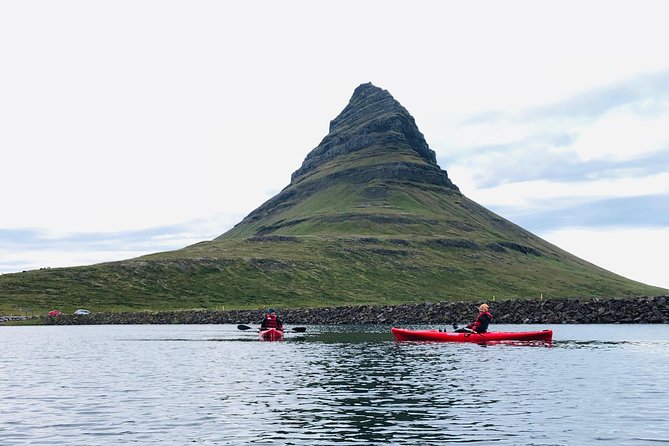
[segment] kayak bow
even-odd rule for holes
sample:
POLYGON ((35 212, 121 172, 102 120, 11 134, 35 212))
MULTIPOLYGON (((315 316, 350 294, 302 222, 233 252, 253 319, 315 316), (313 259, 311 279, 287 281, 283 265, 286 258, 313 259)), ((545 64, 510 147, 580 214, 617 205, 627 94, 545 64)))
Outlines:
POLYGON ((492 341, 543 341, 548 342, 552 341, 552 330, 548 330, 521 332, 507 332, 465 333, 443 332, 436 330, 413 330, 397 328, 392 328, 391 330, 396 340, 401 341, 424 341, 447 342, 471 342, 480 343, 492 341))
POLYGON ((259 336, 260 340, 267 341, 274 341, 283 340, 284 335, 283 331, 273 328, 268 329, 259 331, 259 336))

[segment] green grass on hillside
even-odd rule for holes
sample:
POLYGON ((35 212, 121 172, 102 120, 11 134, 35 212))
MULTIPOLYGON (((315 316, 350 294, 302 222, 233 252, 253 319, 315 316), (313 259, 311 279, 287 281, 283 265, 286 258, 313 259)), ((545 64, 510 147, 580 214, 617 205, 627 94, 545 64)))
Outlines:
POLYGON ((554 255, 536 256, 515 251, 498 252, 489 249, 445 248, 430 244, 430 240, 418 238, 409 240, 384 237, 340 238, 339 237, 299 237, 294 241, 221 241, 215 256, 207 257, 198 254, 215 253, 201 247, 159 254, 136 260, 73 268, 55 269, 3 275, 0 279, 2 294, 0 312, 7 312, 19 307, 29 306, 42 313, 55 308, 67 313, 81 307, 98 311, 132 311, 204 308, 227 309, 259 308, 268 306, 293 307, 314 307, 357 304, 383 304, 451 300, 468 300, 522 298, 583 297, 662 294, 667 291, 630 281, 604 271, 565 267, 571 260, 554 255))

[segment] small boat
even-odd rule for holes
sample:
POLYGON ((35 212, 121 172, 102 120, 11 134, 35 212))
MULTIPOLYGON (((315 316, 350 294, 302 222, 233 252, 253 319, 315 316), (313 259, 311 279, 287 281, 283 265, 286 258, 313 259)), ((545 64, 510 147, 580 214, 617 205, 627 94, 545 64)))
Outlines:
POLYGON ((523 332, 494 332, 478 333, 474 332, 468 333, 443 332, 436 330, 413 330, 398 328, 392 328, 391 330, 396 340, 401 341, 423 341, 446 342, 469 342, 480 343, 502 341, 538 341, 551 342, 553 333, 552 330, 531 331, 523 332))
POLYGON ((268 329, 259 331, 259 336, 260 340, 267 341, 274 341, 283 340, 284 332, 280 330, 273 328, 268 329))

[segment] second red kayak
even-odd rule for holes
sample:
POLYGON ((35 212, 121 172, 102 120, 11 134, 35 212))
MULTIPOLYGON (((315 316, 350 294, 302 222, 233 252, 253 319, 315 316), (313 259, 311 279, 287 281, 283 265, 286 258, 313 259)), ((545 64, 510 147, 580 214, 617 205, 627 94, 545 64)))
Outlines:
POLYGON ((481 343, 491 341, 538 341, 551 342, 553 333, 552 330, 548 330, 521 332, 502 332, 468 333, 441 332, 437 330, 413 330, 397 328, 392 328, 391 330, 397 341, 425 341, 448 342, 470 342, 481 343))
POLYGON ((283 340, 284 335, 283 331, 273 328, 268 329, 259 331, 259 336, 260 340, 269 341, 274 341, 283 340))

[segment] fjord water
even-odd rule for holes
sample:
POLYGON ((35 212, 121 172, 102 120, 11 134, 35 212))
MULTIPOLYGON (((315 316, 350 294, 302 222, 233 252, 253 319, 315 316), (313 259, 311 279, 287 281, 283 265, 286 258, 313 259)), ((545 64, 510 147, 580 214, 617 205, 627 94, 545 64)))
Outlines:
POLYGON ((164 325, 160 326, 80 326, 0 327, 3 354, 0 363, 0 444, 69 445, 155 444, 188 445, 291 444, 295 445, 364 444, 418 445, 468 442, 517 445, 614 444, 655 444, 669 441, 667 417, 669 402, 669 325, 618 325, 494 326, 497 331, 551 328, 555 331, 553 345, 493 345, 393 342, 388 326, 309 326, 306 333, 289 333, 283 342, 258 342, 256 333, 241 332, 231 325, 164 325))

